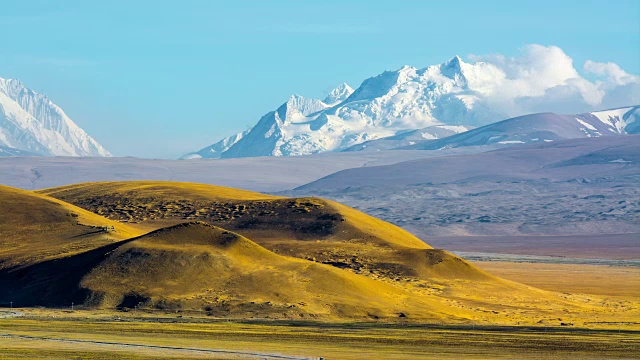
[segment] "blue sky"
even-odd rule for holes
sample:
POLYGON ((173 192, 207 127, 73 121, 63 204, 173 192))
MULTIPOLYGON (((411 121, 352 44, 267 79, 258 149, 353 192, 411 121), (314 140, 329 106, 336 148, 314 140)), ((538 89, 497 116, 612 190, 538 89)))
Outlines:
POLYGON ((578 70, 586 60, 615 63, 629 73, 640 75, 640 1, 437 1, 188 1, 58 1, 5 1, 0 12, 0 30, 4 37, 0 49, 0 77, 21 79, 29 88, 43 92, 64 109, 72 119, 117 156, 174 158, 255 124, 263 114, 277 107, 292 94, 321 98, 342 81, 356 87, 366 78, 405 65, 423 67, 443 62, 457 54, 466 59, 469 54, 500 54, 514 57, 527 44, 556 45, 572 58, 578 70))

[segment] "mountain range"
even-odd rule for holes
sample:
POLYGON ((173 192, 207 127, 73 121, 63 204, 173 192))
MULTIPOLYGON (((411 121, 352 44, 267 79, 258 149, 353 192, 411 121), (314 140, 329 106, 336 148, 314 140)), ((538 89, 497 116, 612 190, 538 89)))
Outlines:
POLYGON ((225 158, 271 156, 298 156, 330 151, 374 151, 404 147, 419 149, 438 149, 442 147, 497 144, 502 145, 594 136, 618 135, 638 132, 638 122, 627 128, 638 117, 638 107, 575 115, 564 115, 549 113, 523 116, 496 123, 510 115, 493 110, 487 95, 493 91, 490 79, 496 76, 494 67, 482 62, 466 63, 457 56, 441 64, 420 69, 408 66, 367 79, 355 91, 345 83, 333 90, 326 99, 320 100, 294 95, 278 108, 264 115, 253 128, 229 137, 199 151, 185 155, 182 159, 205 158, 225 158), (478 127, 474 132, 466 131, 478 127))
MULTIPOLYGON (((254 127, 246 133, 234 135, 195 153, 188 154, 183 158, 221 158, 267 156, 297 156, 329 151, 340 151, 364 142, 397 135, 412 130, 423 129, 439 125, 482 125, 507 117, 490 111, 488 107, 479 103, 476 93, 468 78, 475 79, 481 65, 466 64, 457 56, 444 63, 422 69, 407 66, 395 71, 388 71, 366 80, 355 91, 345 83, 333 90, 325 100, 309 99, 295 94, 277 109, 264 115, 254 127)), ((433 128, 434 132, 425 132, 424 138, 437 138, 441 129, 433 128)), ((467 127, 450 127, 454 133, 467 130, 467 127)))
POLYGON ((70 119, 61 108, 54 103, 44 94, 36 92, 28 88, 18 80, 0 78, 0 156, 33 155, 58 156, 112 156, 107 150, 70 119))
MULTIPOLYGON (((393 149, 440 150, 445 148, 474 147, 484 150, 518 144, 577 138, 633 134, 640 133, 640 105, 573 115, 541 113, 508 118, 508 114, 494 111, 487 97, 494 68, 482 62, 466 63, 457 56, 445 62, 421 69, 405 66, 395 71, 387 71, 366 80, 355 90, 345 83, 334 89, 322 100, 293 95, 277 109, 264 115, 254 127, 223 139, 198 151, 184 155, 181 159, 216 158, 235 158, 269 156, 297 156, 328 152, 376 151, 393 149)), ((0 156, 112 156, 109 152, 70 119, 63 110, 44 95, 29 89, 19 81, 0 78, 0 156)))

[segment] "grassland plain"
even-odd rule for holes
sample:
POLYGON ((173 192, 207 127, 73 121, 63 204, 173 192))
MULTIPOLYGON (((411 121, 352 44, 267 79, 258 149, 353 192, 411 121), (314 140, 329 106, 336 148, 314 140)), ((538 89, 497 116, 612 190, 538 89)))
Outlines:
POLYGON ((512 262, 475 261, 473 264, 497 276, 546 290, 567 293, 580 293, 631 300, 640 298, 640 267, 569 264, 512 262))
POLYGON ((247 358, 272 359, 278 358, 375 359, 455 359, 463 357, 473 359, 554 359, 565 358, 588 359, 634 359, 640 354, 640 338, 637 332, 612 330, 582 330, 557 327, 536 328, 425 325, 410 323, 349 323, 279 322, 269 321, 237 322, 185 314, 119 313, 91 310, 87 311, 35 310, 27 310, 24 318, 0 319, 0 358, 51 358, 55 359, 78 358, 207 358, 224 359, 247 358))

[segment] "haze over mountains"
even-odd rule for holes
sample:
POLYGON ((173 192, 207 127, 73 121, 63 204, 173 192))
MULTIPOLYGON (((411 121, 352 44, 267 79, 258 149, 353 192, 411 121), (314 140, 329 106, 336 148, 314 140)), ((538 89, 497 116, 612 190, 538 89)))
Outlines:
MULTIPOLYGON (((633 252, 637 257, 640 207, 640 192, 637 185, 640 174, 640 135, 573 139, 514 146, 487 152, 433 157, 380 166, 361 167, 341 171, 301 187, 289 194, 322 196, 353 206, 369 214, 380 217, 426 238, 436 236, 499 236, 609 234, 626 233, 636 239, 633 252)), ((584 240, 576 236, 577 243, 584 240)))
POLYGON ((112 156, 107 150, 78 126, 55 104, 44 94, 31 90, 18 80, 0 78, 0 156, 33 155, 62 156, 112 156))

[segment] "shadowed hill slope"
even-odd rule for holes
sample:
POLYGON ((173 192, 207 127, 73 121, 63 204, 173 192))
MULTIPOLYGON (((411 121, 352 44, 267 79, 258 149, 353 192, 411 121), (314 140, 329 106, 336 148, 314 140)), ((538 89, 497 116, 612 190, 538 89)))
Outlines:
POLYGON ((0 269, 28 264, 78 253, 89 250, 141 234, 141 232, 117 221, 110 220, 54 198, 27 191, 21 190, 0 185, 0 269), (108 231, 103 229, 108 226, 108 231))
POLYGON ((427 298, 416 298, 408 305, 403 299, 412 298, 411 294, 399 288, 329 266, 274 254, 246 238, 234 233, 202 223, 186 223, 156 231, 127 243, 114 251, 82 280, 82 286, 99 295, 100 306, 120 306, 132 298, 142 300, 152 306, 174 308, 197 308, 208 307, 233 316, 248 316, 255 313, 277 317, 297 317, 311 315, 334 317, 365 317, 372 315, 383 317, 397 317, 400 312, 411 312, 418 317, 452 316, 457 311, 427 298))
POLYGON ((417 318, 452 319, 471 316, 471 312, 447 305, 438 299, 417 296, 404 289, 330 266, 274 254, 242 236, 204 223, 191 222, 157 230, 146 235, 65 258, 47 261, 8 272, 0 272, 0 284, 4 290, 0 301, 11 299, 18 306, 33 305, 61 306, 72 303, 107 308, 134 307, 168 309, 206 309, 217 316, 246 317, 302 318, 307 317, 338 318, 397 317, 402 312, 417 318))
MULTIPOLYGON (((409 233, 389 223, 376 219, 351 208, 331 201, 315 198, 291 199, 209 185, 163 182, 82 183, 81 184, 43 190, 42 193, 58 198, 114 220, 125 221, 134 226, 140 226, 150 230, 180 222, 199 220, 242 234, 270 250, 281 254, 349 268, 358 271, 385 274, 392 277, 400 275, 418 276, 421 271, 402 264, 406 252, 430 252, 431 247, 409 233)), ((434 256, 446 258, 453 256, 437 250, 434 256)))
POLYGON ((317 198, 284 198, 208 185, 162 182, 108 182, 82 184, 42 190, 42 193, 58 198, 114 220, 125 221, 133 225, 151 229, 186 221, 203 221, 241 234, 276 253, 350 269, 355 272, 375 278, 410 278, 429 279, 435 277, 449 278, 453 276, 474 279, 489 277, 485 273, 456 257, 442 250, 435 250, 411 234, 396 226, 335 202, 317 198))
POLYGON ((148 234, 81 253, 10 270, 0 270, 0 302, 13 301, 15 306, 68 306, 73 303, 94 308, 117 309, 131 308, 169 310, 205 310, 209 315, 231 318, 319 319, 325 321, 411 318, 415 321, 458 323, 472 321, 495 323, 534 322, 547 317, 577 319, 589 312, 589 320, 621 315, 605 313, 601 304, 589 303, 595 299, 573 298, 495 279, 452 280, 422 284, 376 280, 342 269, 309 261, 274 254, 241 235, 200 222, 188 222, 154 231, 148 234))

